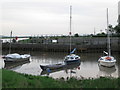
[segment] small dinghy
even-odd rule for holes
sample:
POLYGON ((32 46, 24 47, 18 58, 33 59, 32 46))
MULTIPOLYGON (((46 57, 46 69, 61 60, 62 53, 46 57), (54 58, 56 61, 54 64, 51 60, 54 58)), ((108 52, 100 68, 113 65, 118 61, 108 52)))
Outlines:
POLYGON ((42 70, 41 74, 39 75, 43 75, 52 73, 57 72, 63 70, 67 73, 67 70, 71 69, 75 69, 76 68, 80 69, 80 67, 79 67, 81 63, 75 63, 73 64, 68 64, 70 65, 65 64, 65 65, 59 68, 49 69, 48 67, 46 70, 42 70))
POLYGON ((57 69, 65 67, 65 63, 58 63, 60 64, 56 64, 46 65, 40 65, 41 69, 44 70, 50 69, 51 70, 57 69))

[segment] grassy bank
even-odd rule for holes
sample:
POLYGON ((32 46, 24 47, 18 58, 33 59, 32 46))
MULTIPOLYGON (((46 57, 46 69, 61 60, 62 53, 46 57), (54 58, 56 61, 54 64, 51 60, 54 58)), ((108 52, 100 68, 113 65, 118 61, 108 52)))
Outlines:
POLYGON ((21 74, 8 70, 3 69, 2 72, 2 84, 3 88, 120 88, 120 78, 114 79, 116 78, 102 78, 104 77, 97 79, 89 79, 77 80, 74 78, 72 78, 66 81, 62 79, 56 80, 52 78, 49 77, 35 76, 23 74, 21 74))

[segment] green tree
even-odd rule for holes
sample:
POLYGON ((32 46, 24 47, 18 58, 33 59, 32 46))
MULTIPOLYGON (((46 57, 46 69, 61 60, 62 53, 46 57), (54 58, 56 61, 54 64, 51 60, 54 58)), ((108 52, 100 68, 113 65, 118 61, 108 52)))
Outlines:
POLYGON ((107 35, 103 32, 99 33, 98 32, 97 36, 105 36, 107 35))
POLYGON ((78 33, 77 33, 73 35, 75 36, 73 37, 79 37, 78 33))
POLYGON ((115 29, 116 34, 120 34, 120 24, 118 24, 118 25, 114 27, 114 31, 115 29))
POLYGON ((112 25, 107 26, 109 27, 109 31, 113 34, 115 33, 115 31, 112 25))

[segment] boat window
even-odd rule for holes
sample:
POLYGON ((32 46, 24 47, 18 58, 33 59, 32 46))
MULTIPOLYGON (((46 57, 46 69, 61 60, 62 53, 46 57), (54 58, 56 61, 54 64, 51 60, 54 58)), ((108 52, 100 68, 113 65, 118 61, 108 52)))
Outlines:
POLYGON ((72 57, 70 57, 70 59, 75 59, 72 57))
POLYGON ((70 57, 65 57, 65 60, 68 60, 69 58, 70 57))
POLYGON ((77 57, 75 57, 75 59, 80 59, 77 57))

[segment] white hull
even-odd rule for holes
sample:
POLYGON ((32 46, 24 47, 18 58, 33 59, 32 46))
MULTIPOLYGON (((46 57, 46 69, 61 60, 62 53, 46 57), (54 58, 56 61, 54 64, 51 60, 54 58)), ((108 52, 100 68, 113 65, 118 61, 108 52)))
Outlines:
POLYGON ((4 59, 3 57, 5 63, 10 62, 16 62, 25 61, 30 59, 30 55, 27 54, 21 55, 15 53, 13 54, 9 54, 5 56, 4 55, 4 59))
POLYGON ((115 66, 115 62, 106 62, 100 61, 99 64, 103 66, 110 67, 111 67, 115 66))
POLYGON ((73 54, 69 54, 71 55, 67 55, 65 58, 64 62, 67 64, 80 63, 80 56, 73 54))
POLYGON ((100 65, 108 67, 112 67, 115 66, 116 60, 115 61, 114 57, 110 56, 109 57, 112 59, 105 59, 109 56, 102 56, 104 57, 102 57, 98 60, 99 64, 100 65))

